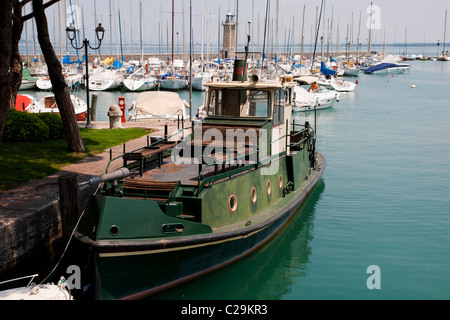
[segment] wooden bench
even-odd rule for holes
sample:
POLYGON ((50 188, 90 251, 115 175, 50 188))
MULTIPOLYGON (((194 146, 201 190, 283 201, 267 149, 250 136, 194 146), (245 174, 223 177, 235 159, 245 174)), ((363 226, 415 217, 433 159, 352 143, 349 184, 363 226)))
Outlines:
POLYGON ((170 193, 174 191, 178 185, 178 181, 168 181, 170 182, 149 180, 138 178, 129 178, 124 181, 123 188, 125 192, 132 193, 141 193, 148 194, 149 199, 158 200, 168 200, 170 196, 170 193))
POLYGON ((176 146, 178 142, 161 141, 154 145, 145 147, 136 151, 130 152, 123 155, 124 166, 127 166, 128 161, 137 161, 139 165, 139 172, 142 177, 143 171, 150 157, 157 156, 158 165, 160 168, 162 164, 163 152, 172 149, 176 146))

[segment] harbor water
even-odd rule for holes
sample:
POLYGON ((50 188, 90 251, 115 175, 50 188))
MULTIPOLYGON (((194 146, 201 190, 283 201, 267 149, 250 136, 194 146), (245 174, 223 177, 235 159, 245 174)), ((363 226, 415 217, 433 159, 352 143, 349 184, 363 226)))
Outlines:
MULTIPOLYGON (((343 93, 339 102, 332 108, 318 111, 315 117, 313 112, 295 114, 297 122, 308 121, 317 127, 318 149, 327 159, 326 171, 293 222, 276 239, 253 254, 225 268, 150 298, 155 299, 293 300, 310 299, 450 299, 450 232, 450 127, 450 63, 435 61, 408 61, 412 68, 404 74, 386 75, 358 75, 358 85, 353 93, 343 93)), ((117 104, 118 96, 124 96, 128 105, 139 94, 113 91, 98 93, 97 121, 107 121, 106 112, 111 104, 117 104)), ((193 91, 194 110, 202 103, 203 93, 193 91)), ((181 91, 181 98, 189 101, 189 91, 181 91)), ((34 273, 40 270, 29 270, 34 273)))
MULTIPOLYGON (((412 61, 410 71, 397 75, 360 75, 355 93, 341 93, 341 100, 331 108, 317 112, 318 150, 326 156, 327 166, 323 176, 293 222, 281 236, 255 254, 229 267, 152 298, 169 299, 271 299, 287 300, 304 299, 450 299, 449 251, 450 235, 450 172, 448 168, 450 156, 450 63, 435 61, 412 61)), ((313 112, 296 114, 296 120, 314 123, 315 117, 313 112)))

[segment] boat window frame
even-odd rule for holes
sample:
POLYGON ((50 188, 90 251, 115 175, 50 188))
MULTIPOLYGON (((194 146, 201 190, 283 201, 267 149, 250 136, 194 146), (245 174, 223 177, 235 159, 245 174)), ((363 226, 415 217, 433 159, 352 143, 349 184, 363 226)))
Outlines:
MULTIPOLYGON (((218 118, 228 118, 251 119, 272 119, 272 90, 265 88, 247 88, 225 87, 215 87, 213 88, 209 88, 206 101, 206 111, 207 117, 218 118), (238 95, 239 102, 240 106, 245 105, 249 108, 249 102, 247 101, 251 95, 251 92, 255 92, 254 96, 260 93, 265 93, 266 97, 265 99, 267 102, 266 115, 257 115, 253 116, 249 115, 240 116, 228 114, 224 115, 219 115, 215 113, 218 107, 222 108, 227 98, 226 97, 227 92, 232 90, 240 91, 238 95), (216 99, 215 96, 220 91, 220 102, 215 101, 212 104, 212 99, 216 99), (214 114, 210 114, 210 109, 214 111, 214 114), (241 94, 245 92, 245 95, 241 94)), ((220 111, 223 113, 223 110, 220 111)))
POLYGON ((272 127, 277 127, 283 125, 285 120, 285 114, 286 96, 290 96, 286 93, 286 88, 276 88, 274 92, 273 111, 272 123, 272 127), (277 98, 277 92, 281 93, 283 94, 278 94, 278 99, 277 98), (276 115, 278 115, 277 119, 276 120, 276 115))

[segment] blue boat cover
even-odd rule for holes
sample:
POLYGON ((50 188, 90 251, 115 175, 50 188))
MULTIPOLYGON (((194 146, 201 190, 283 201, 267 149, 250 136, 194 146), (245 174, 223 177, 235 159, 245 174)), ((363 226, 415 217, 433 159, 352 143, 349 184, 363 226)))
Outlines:
POLYGON ((401 66, 396 64, 390 63, 381 63, 372 67, 367 68, 364 72, 365 74, 369 74, 374 72, 376 71, 383 70, 389 68, 395 67, 399 67, 401 66))
POLYGON ((115 60, 113 63, 113 67, 116 69, 120 69, 123 65, 123 63, 119 60, 115 60))
POLYGON ((326 68, 325 64, 322 60, 321 66, 321 70, 320 70, 322 74, 326 75, 324 76, 331 75, 335 75, 336 73, 336 71, 331 69, 326 68))
POLYGON ((330 56, 330 62, 336 62, 337 64, 338 60, 337 62, 336 60, 331 57, 333 56, 330 56))
MULTIPOLYGON (((166 74, 161 77, 161 79, 165 79, 171 77, 172 75, 170 72, 166 74)), ((176 73, 174 73, 174 76, 178 78, 182 79, 182 76, 176 73)))

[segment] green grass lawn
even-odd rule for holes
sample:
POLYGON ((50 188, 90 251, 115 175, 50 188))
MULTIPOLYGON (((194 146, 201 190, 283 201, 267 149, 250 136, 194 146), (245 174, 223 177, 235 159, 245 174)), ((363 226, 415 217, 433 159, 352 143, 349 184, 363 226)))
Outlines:
POLYGON ((4 191, 15 187, 34 179, 38 179, 52 174, 58 171, 63 167, 76 162, 82 159, 101 153, 107 149, 151 133, 151 131, 139 128, 115 129, 92 129, 80 128, 86 151, 85 153, 75 153, 67 151, 67 139, 39 142, 3 142, 0 154, 0 193, 4 191))

